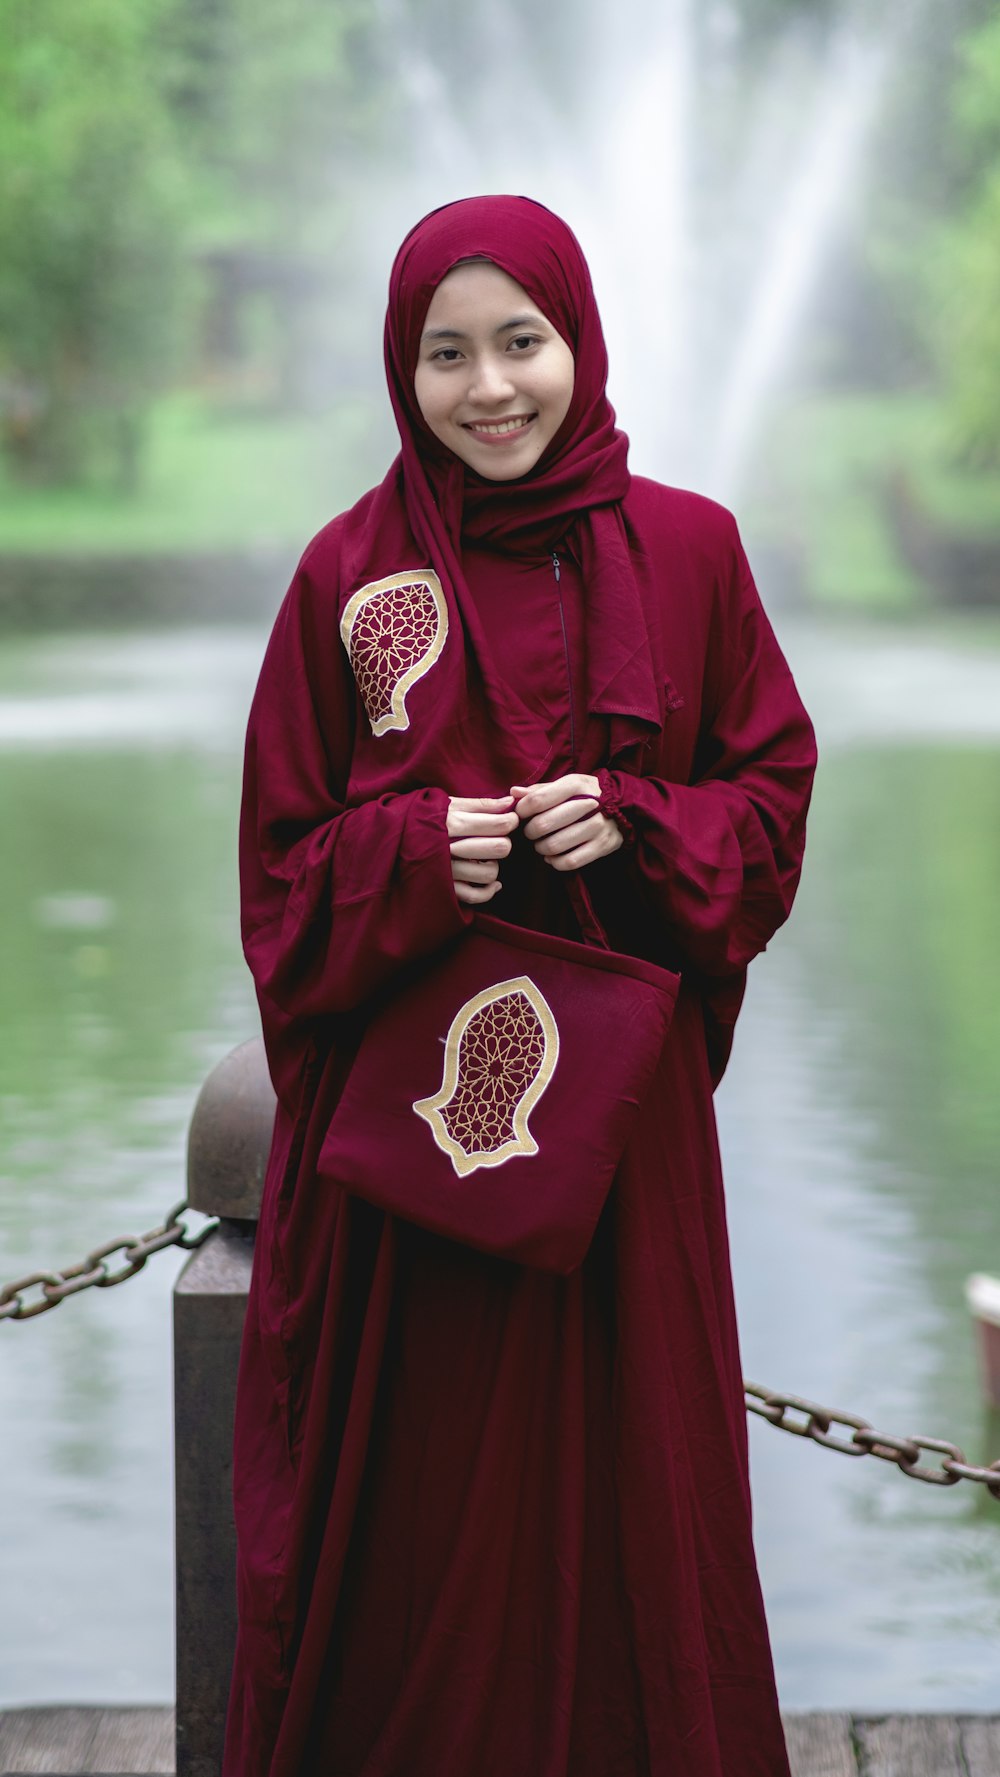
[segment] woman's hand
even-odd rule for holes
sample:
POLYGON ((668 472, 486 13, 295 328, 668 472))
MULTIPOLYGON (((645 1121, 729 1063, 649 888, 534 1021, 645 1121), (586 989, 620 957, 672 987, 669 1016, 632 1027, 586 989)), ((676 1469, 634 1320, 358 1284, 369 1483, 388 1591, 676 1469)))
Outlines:
POLYGON ((481 905, 491 900, 500 889, 499 861, 510 853, 511 845, 509 835, 518 826, 518 818, 513 809, 513 795, 494 798, 450 796, 447 823, 452 861, 452 873, 457 900, 467 905, 481 905))
POLYGON ((558 871, 576 870, 618 850, 623 842, 623 835, 616 822, 599 810, 600 785, 596 777, 588 774, 572 773, 547 783, 511 788, 518 820, 537 853, 558 871))

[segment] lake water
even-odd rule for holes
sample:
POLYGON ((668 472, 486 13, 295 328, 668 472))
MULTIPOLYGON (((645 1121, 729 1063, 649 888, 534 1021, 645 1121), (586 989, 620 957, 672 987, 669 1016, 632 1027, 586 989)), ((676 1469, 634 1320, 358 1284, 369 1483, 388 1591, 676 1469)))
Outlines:
MULTIPOLYGON (((852 630, 782 622, 780 632, 818 726, 823 755, 805 881, 791 923, 754 967, 732 1067, 719 1096, 746 1375, 868 1416, 882 1429, 950 1437, 975 1461, 1000 1456, 1000 1424, 982 1409, 962 1282, 972 1269, 1000 1270, 1000 1063, 1000 626, 953 621, 916 630, 852 630)), ((183 1193, 185 1130, 197 1087, 213 1062, 255 1029, 254 1002, 237 944, 234 852, 242 726, 264 638, 256 631, 173 631, 161 635, 39 638, 5 643, 0 674, 0 1280, 79 1257, 105 1238, 148 1230, 183 1193)), ((169 1701, 173 1695, 170 1288, 183 1260, 167 1252, 123 1288, 86 1294, 29 1323, 0 1327, 0 1705, 40 1701, 169 1701)), ((758 1547, 785 1707, 1000 1709, 1000 1508, 980 1488, 924 1488, 874 1460, 853 1462, 751 1421, 758 1547)))

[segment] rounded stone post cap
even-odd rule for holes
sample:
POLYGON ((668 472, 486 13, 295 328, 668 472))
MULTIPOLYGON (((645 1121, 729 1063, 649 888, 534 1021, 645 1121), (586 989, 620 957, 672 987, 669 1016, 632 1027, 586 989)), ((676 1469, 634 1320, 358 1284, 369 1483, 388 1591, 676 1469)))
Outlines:
POLYGON ((215 1067, 202 1086, 190 1123, 187 1162, 188 1202, 201 1213, 236 1219, 257 1219, 271 1141, 276 1101, 267 1068, 263 1042, 259 1037, 235 1048, 215 1067))

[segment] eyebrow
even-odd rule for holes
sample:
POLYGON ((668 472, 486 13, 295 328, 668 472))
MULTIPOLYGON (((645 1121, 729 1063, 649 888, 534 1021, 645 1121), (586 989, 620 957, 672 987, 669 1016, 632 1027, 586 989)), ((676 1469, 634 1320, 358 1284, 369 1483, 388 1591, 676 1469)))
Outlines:
MULTIPOLYGON (((495 331, 496 335, 525 326, 538 327, 544 319, 538 315, 521 315, 513 318, 499 326, 495 331)), ((421 338, 425 341, 431 341, 447 339, 465 339, 469 336, 460 330, 449 328, 428 329, 421 338)))

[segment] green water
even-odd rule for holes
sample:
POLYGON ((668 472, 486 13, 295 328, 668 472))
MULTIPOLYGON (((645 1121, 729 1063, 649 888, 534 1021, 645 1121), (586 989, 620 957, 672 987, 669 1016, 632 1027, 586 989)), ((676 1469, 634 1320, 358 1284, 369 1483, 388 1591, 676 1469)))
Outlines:
MULTIPOLYGON (((819 730, 823 753, 804 885, 791 923, 755 967, 734 1061, 719 1098, 746 1372, 760 1381, 866 1414, 887 1430, 950 1436, 976 1460, 1000 1455, 1000 1427, 982 1411, 961 1284, 971 1269, 1000 1270, 1000 1063, 1000 633, 955 626, 916 633, 781 630, 819 730)), ((263 637, 218 630, 120 638, 45 638, 6 645, 0 678, 0 1278, 76 1258, 102 1239, 149 1229, 184 1192, 184 1132, 198 1084, 216 1059, 254 1030, 254 1003, 237 945, 234 849, 242 728, 263 637)), ((0 1327, 0 1573, 0 1701, 169 1700, 173 1690, 169 1292, 181 1260, 164 1253, 121 1289, 89 1293, 26 1325, 0 1327)), ((754 1422, 752 1440, 759 1549, 783 1700, 788 1707, 1000 1708, 1000 1507, 975 1489, 924 1489, 873 1460, 850 1462, 754 1422)))

